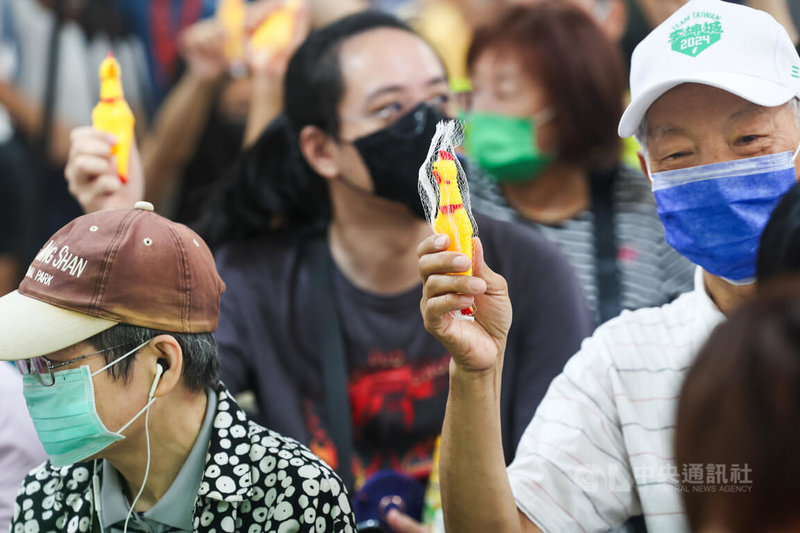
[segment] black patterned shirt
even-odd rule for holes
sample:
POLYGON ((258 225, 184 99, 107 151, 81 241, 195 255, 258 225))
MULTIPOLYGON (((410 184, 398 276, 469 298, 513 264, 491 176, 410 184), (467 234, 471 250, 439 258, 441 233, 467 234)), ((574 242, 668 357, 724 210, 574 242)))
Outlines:
MULTIPOLYGON (((224 387, 220 386, 216 391, 218 400, 202 477, 192 512, 192 530, 197 533, 243 532, 316 533, 355 533, 355 524, 346 490, 337 475, 323 462, 298 442, 267 429, 250 420, 224 387)), ((99 490, 95 490, 98 484, 103 460, 94 460, 59 468, 52 467, 49 461, 31 472, 24 481, 16 500, 11 533, 26 533, 30 531, 68 533, 101 531, 98 509, 99 490)))

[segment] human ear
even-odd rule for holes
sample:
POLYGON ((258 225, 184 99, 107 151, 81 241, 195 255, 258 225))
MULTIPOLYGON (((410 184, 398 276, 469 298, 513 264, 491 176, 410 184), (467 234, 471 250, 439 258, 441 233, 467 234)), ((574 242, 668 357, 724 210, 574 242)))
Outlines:
POLYGON ((160 367, 161 373, 154 391, 154 397, 158 397, 163 396, 169 393, 177 387, 181 380, 183 361, 183 354, 180 345, 172 335, 164 334, 156 337, 150 342, 151 353, 151 357, 146 358, 147 364, 151 366, 147 371, 152 373, 152 381, 155 382, 160 367))
POLYGON ((796 181, 800 182, 800 157, 797 157, 794 161, 794 162, 796 181))
POLYGON ((305 126, 300 130, 299 141, 299 147, 304 158, 315 172, 326 179, 331 180, 339 176, 340 172, 336 157, 337 145, 330 135, 326 133, 316 126, 305 126))
POLYGON ((560 128, 558 111, 553 106, 549 106, 531 117, 534 125, 534 129, 533 134, 536 147, 540 152, 544 153, 551 154, 556 152, 560 128))
POLYGON ((644 175, 652 185, 652 179, 649 172, 646 157, 642 150, 637 151, 637 156, 639 160, 641 170, 644 175))

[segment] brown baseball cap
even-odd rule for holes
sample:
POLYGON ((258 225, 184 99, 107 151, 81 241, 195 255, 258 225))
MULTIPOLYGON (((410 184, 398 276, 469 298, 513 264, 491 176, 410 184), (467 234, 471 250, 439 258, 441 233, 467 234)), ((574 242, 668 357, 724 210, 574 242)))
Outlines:
POLYGON ((134 209, 117 209, 100 211, 76 218, 53 235, 33 260, 18 290, 0 298, 0 360, 18 360, 46 354, 65 348, 121 323, 178 333, 214 332, 218 325, 220 297, 225 287, 217 272, 212 254, 202 239, 189 228, 154 213, 152 204, 138 201, 134 209))

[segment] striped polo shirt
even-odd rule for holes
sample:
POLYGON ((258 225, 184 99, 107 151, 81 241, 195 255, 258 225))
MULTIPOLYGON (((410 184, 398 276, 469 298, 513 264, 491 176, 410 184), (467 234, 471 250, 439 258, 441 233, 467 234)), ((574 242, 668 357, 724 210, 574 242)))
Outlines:
POLYGON ((673 463, 673 440, 678 396, 686 371, 713 328, 725 318, 705 292, 701 268, 696 269, 694 290, 661 307, 627 311, 598 328, 554 380, 520 441, 515 459, 507 470, 518 508, 544 531, 607 531, 621 525, 630 517, 643 514, 649 532, 677 532, 689 530, 678 489, 682 468, 673 463))
MULTIPOLYGON (((657 215, 655 202, 648 182, 641 173, 627 166, 620 166, 613 177, 612 194, 613 222, 616 241, 616 256, 620 288, 620 304, 622 309, 633 309, 662 305, 691 289, 694 266, 666 243, 663 226, 657 215)), ((597 301, 598 297, 594 215, 591 210, 586 210, 556 225, 538 224, 523 217, 509 205, 499 186, 472 164, 468 169, 472 205, 476 210, 498 219, 527 224, 539 229, 545 237, 557 244, 573 266, 596 321, 600 322, 597 301)))

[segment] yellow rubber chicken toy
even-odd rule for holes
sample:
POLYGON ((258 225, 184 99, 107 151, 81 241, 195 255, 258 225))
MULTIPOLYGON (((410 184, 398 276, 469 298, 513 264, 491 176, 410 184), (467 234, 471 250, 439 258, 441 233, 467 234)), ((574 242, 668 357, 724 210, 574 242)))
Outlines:
POLYGON ((112 153, 117 159, 117 172, 122 183, 127 183, 131 144, 133 140, 135 118, 124 96, 121 81, 121 67, 110 51, 107 56, 101 63, 99 73, 101 85, 100 100, 93 110, 92 115, 93 128, 115 135, 117 142, 112 148, 112 153))
POLYGON ((226 59, 233 65, 244 65, 244 56, 246 6, 244 0, 221 0, 216 11, 216 15, 225 29, 227 34, 227 39, 225 45, 225 53, 226 59))
POLYGON ((252 35, 250 41, 251 45, 257 50, 266 50, 273 52, 284 50, 290 45, 293 35, 296 23, 297 12, 301 6, 301 0, 286 0, 283 6, 273 13, 268 16, 258 27, 252 35))
MULTIPOLYGON (((452 154, 444 150, 439 150, 437 160, 433 163, 432 172, 438 185, 439 195, 438 211, 433 222, 434 232, 446 234, 450 237, 450 244, 447 250, 462 253, 473 259, 473 240, 474 231, 471 220, 464 207, 460 188, 458 182, 458 170, 452 154)), ((460 312, 465 316, 472 316, 475 311, 473 306, 460 312)), ((468 271, 453 274, 460 275, 472 275, 472 266, 468 271)))

